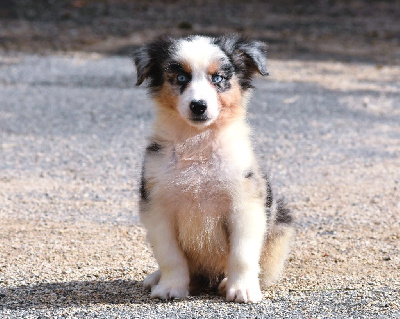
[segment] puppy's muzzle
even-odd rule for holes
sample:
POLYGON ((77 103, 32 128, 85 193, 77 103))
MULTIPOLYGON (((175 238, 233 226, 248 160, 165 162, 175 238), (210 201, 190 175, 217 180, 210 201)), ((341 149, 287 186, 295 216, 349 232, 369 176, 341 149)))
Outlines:
POLYGON ((207 103, 203 100, 193 100, 190 104, 190 109, 192 113, 192 115, 191 120, 199 122, 204 121, 206 121, 208 118, 206 114, 207 107, 207 103))

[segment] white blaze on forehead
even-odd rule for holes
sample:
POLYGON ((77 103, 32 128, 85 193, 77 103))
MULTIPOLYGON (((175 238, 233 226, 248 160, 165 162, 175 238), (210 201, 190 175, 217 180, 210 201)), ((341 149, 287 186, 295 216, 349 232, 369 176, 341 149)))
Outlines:
POLYGON ((227 57, 220 48, 216 45, 211 42, 211 38, 199 36, 195 36, 187 40, 181 40, 177 45, 177 50, 175 56, 176 60, 186 63, 188 63, 191 67, 194 74, 197 71, 206 71, 211 62, 225 58, 227 57))
POLYGON ((208 75, 208 70, 211 64, 222 59, 228 58, 219 47, 211 42, 211 38, 196 36, 185 40, 181 40, 177 43, 176 52, 173 57, 173 59, 189 66, 191 70, 191 80, 183 92, 179 95, 177 108, 179 113, 184 119, 188 120, 191 125, 202 126, 206 126, 213 122, 218 117, 220 110, 220 106, 218 100, 217 92, 208 75), (197 123, 192 120, 193 114, 190 108, 191 102, 200 100, 204 101, 207 106, 206 112, 204 114, 208 119, 204 122, 197 123))

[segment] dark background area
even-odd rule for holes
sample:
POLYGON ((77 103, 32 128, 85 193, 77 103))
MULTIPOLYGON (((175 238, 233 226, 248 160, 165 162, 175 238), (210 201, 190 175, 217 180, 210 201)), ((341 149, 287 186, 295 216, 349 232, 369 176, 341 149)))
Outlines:
POLYGON ((50 51, 83 51, 125 55, 142 43, 160 34, 168 33, 177 36, 196 33, 212 35, 233 32, 239 32, 251 37, 262 39, 268 43, 270 57, 279 58, 324 59, 347 61, 368 61, 391 64, 400 62, 400 1, 345 0, 267 1, 219 1, 203 0, 196 1, 170 0, 164 1, 92 0, 0 0, 0 50, 7 52, 21 51, 33 53, 46 53, 50 51))

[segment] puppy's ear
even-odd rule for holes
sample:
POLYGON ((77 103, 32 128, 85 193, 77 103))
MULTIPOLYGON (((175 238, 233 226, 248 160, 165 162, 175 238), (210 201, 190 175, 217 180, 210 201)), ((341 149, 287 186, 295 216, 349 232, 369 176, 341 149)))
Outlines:
POLYGON ((239 78, 239 81, 243 89, 251 88, 251 77, 257 72, 264 76, 268 75, 267 66, 266 51, 267 45, 263 42, 254 40, 250 40, 235 34, 236 35, 224 36, 215 39, 215 43, 226 53, 235 67, 235 71, 239 78))
POLYGON ((265 76, 269 75, 267 68, 266 50, 267 48, 266 44, 263 42, 253 40, 253 41, 241 43, 238 46, 238 52, 242 51, 250 61, 246 61, 253 70, 256 69, 261 75, 265 76))
POLYGON ((151 58, 150 58, 148 45, 144 45, 136 51, 134 52, 133 57, 137 72, 137 80, 136 85, 138 85, 142 84, 144 80, 148 77, 151 65, 151 58))
POLYGON ((162 68, 163 61, 165 61, 169 54, 170 48, 173 42, 171 38, 164 36, 159 38, 149 43, 144 45, 136 51, 133 55, 134 62, 137 70, 137 80, 136 85, 141 85, 148 77, 150 80, 150 87, 153 88, 158 86, 162 84, 163 71, 162 68))

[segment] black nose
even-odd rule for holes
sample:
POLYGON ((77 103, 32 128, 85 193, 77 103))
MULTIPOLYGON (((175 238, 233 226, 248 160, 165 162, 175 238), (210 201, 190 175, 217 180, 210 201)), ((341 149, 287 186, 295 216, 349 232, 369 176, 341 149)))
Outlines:
POLYGON ((190 107, 191 111, 196 115, 203 115, 205 112, 207 108, 207 105, 205 101, 203 100, 195 100, 191 102, 190 107))

